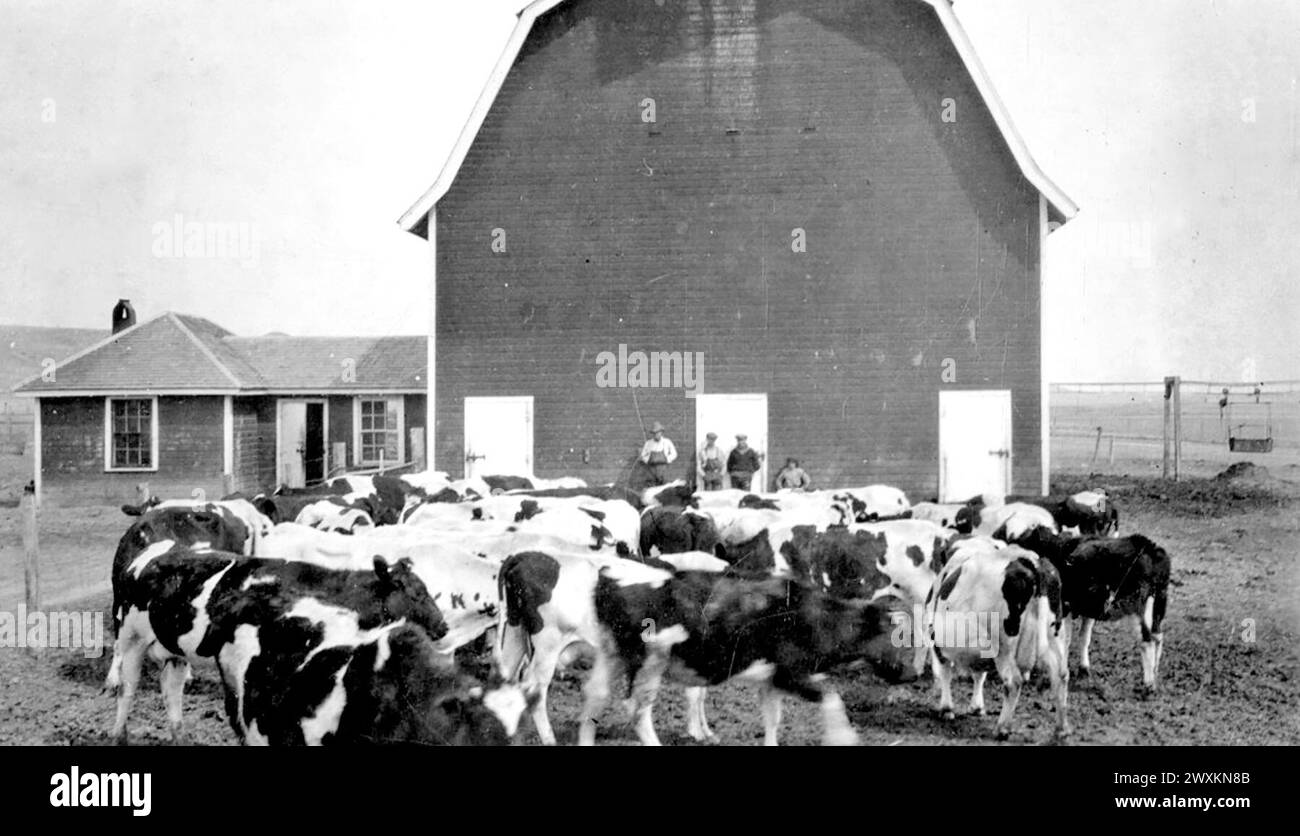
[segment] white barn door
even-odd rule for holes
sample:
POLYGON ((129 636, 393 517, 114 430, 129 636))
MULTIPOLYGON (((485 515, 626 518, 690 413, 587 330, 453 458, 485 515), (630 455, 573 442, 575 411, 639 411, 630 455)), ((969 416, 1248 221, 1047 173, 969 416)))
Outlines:
POLYGON ((533 412, 534 400, 532 396, 506 397, 466 397, 464 401, 465 428, 464 433, 465 476, 469 478, 493 475, 531 475, 533 471, 533 412))
MULTIPOLYGON (((695 397, 696 409, 696 433, 695 448, 691 451, 692 461, 704 444, 706 434, 711 431, 718 435, 717 445, 722 452, 725 466, 726 459, 736 444, 735 434, 746 433, 748 445, 764 456, 761 469, 753 476, 750 490, 763 493, 771 488, 768 482, 768 406, 766 393, 755 394, 700 394, 695 397)), ((724 477, 723 488, 731 487, 729 475, 724 477)), ((685 452, 679 450, 679 457, 685 452)))
POLYGON ((1009 494, 1012 488, 1012 459, 1011 391, 1007 390, 978 390, 974 391, 939 391, 940 502, 960 502, 982 493, 1009 494))

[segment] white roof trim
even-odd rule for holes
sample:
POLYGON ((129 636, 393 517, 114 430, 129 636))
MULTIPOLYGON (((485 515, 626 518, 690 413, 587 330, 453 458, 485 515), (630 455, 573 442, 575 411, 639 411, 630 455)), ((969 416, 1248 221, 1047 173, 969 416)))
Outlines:
MULTIPOLYGON (((537 18, 566 0, 536 0, 519 13, 519 19, 509 39, 450 154, 433 185, 399 218, 398 223, 405 231, 411 231, 429 214, 451 186, 537 18)), ((1011 121, 1009 114, 998 96, 969 39, 953 11, 950 0, 923 0, 935 9, 944 28, 975 83, 1024 176, 1067 221, 1078 213, 1078 206, 1058 187, 1038 167, 1011 121)))
POLYGON ((137 387, 132 388, 110 389, 104 388, 96 389, 62 390, 56 389, 15 392, 14 397, 40 399, 83 397, 180 396, 218 396, 229 395, 239 397, 348 397, 378 395, 427 395, 427 389, 399 387, 391 388, 342 389, 338 390, 315 388, 289 389, 234 389, 209 388, 183 389, 174 387, 153 389, 137 387))
POLYGON ((491 74, 454 146, 448 159, 434 183, 415 204, 404 213, 397 223, 405 230, 410 232, 433 208, 450 187, 478 133, 522 47, 527 38, 535 19, 566 0, 536 0, 519 12, 519 18, 491 74))
POLYGON ((998 95, 973 46, 953 9, 951 0, 924 0, 935 9, 939 18, 980 93, 1025 177, 1067 221, 1078 213, 1078 206, 1044 174, 1032 157, 1024 141, 1015 128, 1008 111, 998 95))

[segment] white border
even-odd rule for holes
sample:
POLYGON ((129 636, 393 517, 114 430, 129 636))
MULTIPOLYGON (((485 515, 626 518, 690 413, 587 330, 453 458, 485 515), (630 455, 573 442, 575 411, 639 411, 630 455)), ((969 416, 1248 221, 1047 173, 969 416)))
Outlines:
POLYGON ((104 473, 158 472, 159 467, 159 399, 157 395, 141 394, 114 394, 104 398, 103 406, 104 452, 104 473), (112 467, 112 441, 111 402, 115 400, 146 400, 151 400, 151 467, 143 468, 122 468, 112 467))

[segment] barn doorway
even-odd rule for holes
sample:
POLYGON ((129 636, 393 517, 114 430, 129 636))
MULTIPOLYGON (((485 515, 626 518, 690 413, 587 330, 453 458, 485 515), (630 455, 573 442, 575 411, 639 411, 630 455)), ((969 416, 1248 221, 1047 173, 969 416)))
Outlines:
POLYGON ((960 502, 982 493, 1005 495, 1011 492, 1012 450, 1011 396, 1010 390, 939 391, 940 502, 960 502))
POLYGON ((278 402, 276 455, 278 482, 292 488, 298 488, 323 482, 327 471, 326 447, 327 421, 325 400, 294 399, 282 399, 278 402))
MULTIPOLYGON (((704 446, 706 433, 713 432, 718 435, 717 445, 721 450, 725 461, 737 444, 736 434, 743 433, 747 435, 748 446, 762 454, 761 468, 752 478, 750 489, 756 492, 768 491, 771 487, 768 482, 768 405, 766 393, 753 394, 700 394, 695 397, 696 409, 695 415, 696 439, 692 457, 704 446)), ((726 475, 723 482, 723 488, 732 488, 730 476, 726 475)))
POLYGON ((464 436, 464 471, 466 479, 491 475, 531 475, 533 471, 533 416, 534 400, 532 396, 506 396, 502 397, 465 397, 464 402, 465 427, 464 436))

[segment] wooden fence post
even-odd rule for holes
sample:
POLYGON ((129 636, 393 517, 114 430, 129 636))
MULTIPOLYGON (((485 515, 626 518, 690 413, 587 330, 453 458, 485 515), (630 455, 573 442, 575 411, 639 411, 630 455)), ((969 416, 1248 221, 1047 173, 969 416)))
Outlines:
MULTIPOLYGON (((25 487, 20 503, 22 508, 23 530, 25 597, 26 610, 29 614, 41 610, 39 535, 38 519, 34 483, 25 487)), ((34 655, 40 650, 29 645, 27 649, 29 653, 34 655)), ((26 630, 26 625, 18 625, 17 629, 26 630)))
POLYGON ((1162 478, 1166 479, 1170 478, 1171 450, 1171 392, 1175 378, 1166 376, 1164 380, 1163 427, 1162 439, 1163 443, 1163 457, 1162 478))
POLYGON ((1181 452, 1182 433, 1181 428, 1181 377, 1176 375, 1173 379, 1172 389, 1173 426, 1174 481, 1178 480, 1180 476, 1181 452))

